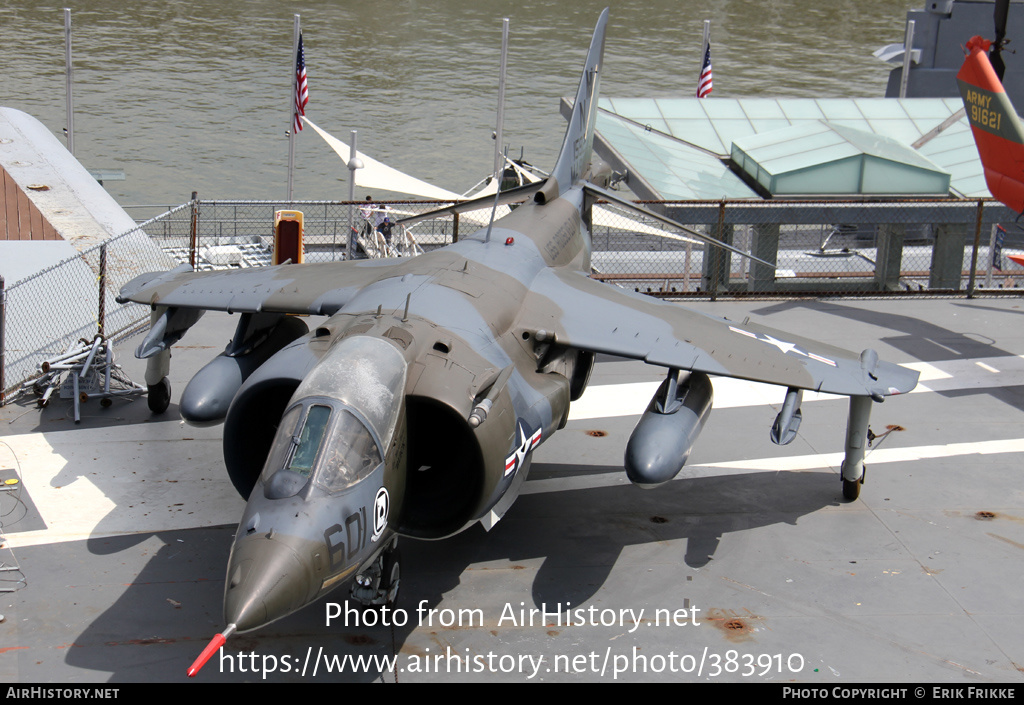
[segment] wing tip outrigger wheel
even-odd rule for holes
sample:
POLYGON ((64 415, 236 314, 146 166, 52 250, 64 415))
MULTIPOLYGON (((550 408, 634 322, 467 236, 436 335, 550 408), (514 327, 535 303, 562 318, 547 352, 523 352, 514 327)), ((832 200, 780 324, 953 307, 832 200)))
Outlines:
POLYGON ((853 501, 857 500, 859 497, 860 488, 864 481, 864 474, 862 474, 859 480, 849 480, 844 477, 842 479, 842 490, 843 496, 846 500, 853 501))
POLYGON ((852 502, 859 498, 860 487, 863 483, 866 471, 864 460, 870 432, 869 425, 870 410, 874 399, 869 396, 851 396, 849 402, 849 414, 847 424, 845 456, 840 469, 844 498, 852 502))
POLYGON ((147 401, 149 409, 155 414, 160 414, 165 412, 169 407, 171 396, 171 386, 169 380, 164 376, 157 384, 148 385, 147 401))

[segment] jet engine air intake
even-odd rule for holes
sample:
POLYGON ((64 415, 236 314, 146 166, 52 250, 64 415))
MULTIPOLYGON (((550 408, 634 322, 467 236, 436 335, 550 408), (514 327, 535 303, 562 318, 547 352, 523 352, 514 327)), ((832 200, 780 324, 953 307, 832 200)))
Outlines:
MULTIPOLYGON (((407 400, 409 454, 405 501, 399 527, 401 533, 423 539, 435 539, 454 534, 476 517, 484 490, 485 462, 479 441, 469 421, 443 402, 428 397, 410 396, 407 400)), ((487 433, 500 424, 493 422, 480 425, 480 433, 487 433)))
POLYGON ((627 444, 624 463, 628 478, 635 484, 643 488, 652 488, 674 478, 685 464, 695 441, 706 421, 712 405, 713 391, 710 380, 705 373, 691 372, 680 385, 678 381, 679 370, 671 369, 655 394, 634 430, 627 444))
POLYGON ((310 338, 302 337, 287 345, 259 367, 243 382, 234 395, 224 421, 223 445, 226 469, 233 484, 243 498, 248 498, 264 465, 283 414, 293 394, 318 359, 307 343, 310 338))

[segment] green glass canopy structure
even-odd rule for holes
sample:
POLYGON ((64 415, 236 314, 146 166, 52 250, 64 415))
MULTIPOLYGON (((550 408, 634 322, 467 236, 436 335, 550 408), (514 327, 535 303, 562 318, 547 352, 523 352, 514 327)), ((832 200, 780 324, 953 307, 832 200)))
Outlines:
POLYGON ((894 139, 846 126, 819 120, 810 123, 740 138, 732 142, 731 157, 733 163, 772 196, 791 195, 948 195, 951 175, 911 148, 894 139))
POLYGON ((631 189, 643 199, 662 200, 760 199, 764 197, 894 195, 988 197, 982 169, 966 118, 956 116, 963 104, 955 98, 902 99, 712 98, 659 98, 629 99, 607 98, 601 100, 597 128, 606 147, 616 156, 616 167, 629 169, 631 189))

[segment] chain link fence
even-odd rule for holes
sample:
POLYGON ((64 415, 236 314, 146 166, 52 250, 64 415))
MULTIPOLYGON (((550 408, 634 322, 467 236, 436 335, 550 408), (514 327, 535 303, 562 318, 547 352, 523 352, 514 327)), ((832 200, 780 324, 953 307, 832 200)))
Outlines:
POLYGON ((389 240, 397 243, 408 234, 425 251, 451 243, 458 235, 458 223, 449 217, 418 224, 406 229, 396 224, 399 219, 421 214, 450 204, 450 202, 335 202, 229 201, 195 201, 189 222, 167 223, 165 232, 151 233, 157 242, 181 262, 188 262, 201 269, 229 266, 257 266, 270 263, 273 246, 276 211, 300 211, 303 215, 304 260, 308 262, 346 259, 351 246, 357 257, 367 257, 356 241, 386 218, 390 229, 389 240))
POLYGON ((643 204, 689 227, 683 230, 610 206, 598 206, 594 216, 594 277, 654 295, 667 296, 830 296, 923 294, 972 295, 983 292, 1004 293, 1017 287, 1024 269, 1009 258, 1024 253, 1024 230, 1015 224, 1015 214, 995 201, 938 199, 927 201, 660 202, 643 204), (708 249, 697 235, 733 246, 752 257, 744 257, 719 248, 708 249))
MULTIPOLYGON (((637 291, 665 297, 777 296, 854 296, 1015 294, 1024 269, 1009 258, 1024 253, 1024 233, 1010 210, 991 200, 938 199, 931 201, 656 202, 642 205, 686 225, 683 229, 611 204, 597 203, 592 213, 593 277, 637 291), (707 238, 726 243, 753 258, 704 245, 707 238)), ((140 273, 166 270, 185 262, 197 269, 240 268, 270 264, 276 211, 302 211, 305 262, 394 254, 411 254, 439 248, 488 225, 490 209, 433 219, 405 228, 396 222, 449 204, 417 201, 379 203, 192 200, 75 257, 0 290, 0 390, 5 396, 37 373, 39 363, 99 334, 116 341, 148 322, 148 308, 134 304, 119 305, 113 300, 122 286, 140 273), (387 232, 388 250, 375 248, 372 238, 381 227, 387 232)), ((497 219, 510 210, 503 206, 494 214, 497 219)))
POLYGON ((37 375, 39 366, 45 360, 59 355, 83 340, 92 341, 98 333, 113 341, 134 332, 142 322, 148 320, 148 309, 142 305, 118 305, 114 299, 122 285, 144 272, 170 269, 177 263, 151 239, 147 232, 165 226, 190 207, 186 204, 125 233, 5 288, 0 307, 0 389, 4 399, 24 381, 37 375))

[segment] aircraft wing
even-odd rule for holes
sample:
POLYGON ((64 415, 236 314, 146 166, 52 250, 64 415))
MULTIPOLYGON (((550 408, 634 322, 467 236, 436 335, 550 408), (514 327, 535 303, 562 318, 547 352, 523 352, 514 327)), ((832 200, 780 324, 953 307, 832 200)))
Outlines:
POLYGON ((337 311, 360 289, 389 275, 396 264, 393 260, 362 260, 356 261, 280 265, 241 270, 227 270, 194 272, 186 265, 167 272, 157 272, 140 275, 123 286, 117 299, 121 303, 129 301, 147 305, 234 312, 269 312, 329 315, 337 311))
POLYGON ((526 330, 553 335, 556 344, 640 360, 657 365, 834 394, 878 397, 908 392, 917 385, 918 372, 878 360, 877 354, 869 350, 859 354, 754 324, 735 322, 702 314, 678 305, 618 289, 569 270, 546 270, 535 280, 519 324, 526 330))

